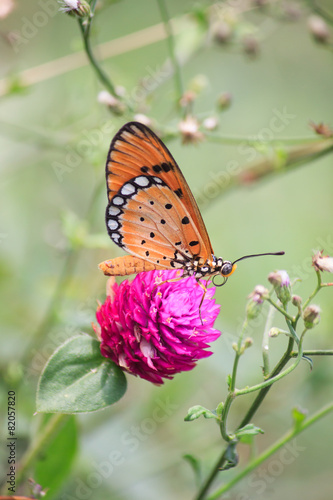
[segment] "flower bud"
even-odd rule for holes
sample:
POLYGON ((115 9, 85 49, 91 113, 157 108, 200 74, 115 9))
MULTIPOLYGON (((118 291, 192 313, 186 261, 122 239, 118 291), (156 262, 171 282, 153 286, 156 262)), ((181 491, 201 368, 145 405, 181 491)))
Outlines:
POLYGON ((5 0, 1 2, 0 3, 0 19, 4 19, 13 11, 15 7, 14 0, 5 0))
POLYGON ((85 0, 61 0, 59 3, 61 4, 60 11, 66 13, 70 15, 81 17, 86 17, 90 16, 91 13, 90 6, 85 0))
POLYGON ((224 92, 219 96, 217 101, 217 105, 220 110, 224 110, 230 107, 232 98, 231 93, 227 92, 224 92))
POLYGON ((201 93, 209 84, 209 80, 205 74, 198 74, 190 81, 189 86, 189 91, 191 91, 195 93, 195 95, 197 95, 201 93))
POLYGON ((333 130, 326 124, 322 122, 321 122, 317 124, 313 122, 310 122, 310 126, 316 133, 317 134, 327 138, 329 138, 333 136, 333 130))
POLYGON ((324 271, 328 272, 333 273, 333 258, 327 255, 325 257, 323 254, 323 250, 318 252, 312 257, 312 264, 316 271, 324 271))
POLYGON ((247 35, 242 38, 243 49, 245 53, 251 56, 256 56, 259 52, 259 44, 256 38, 252 35, 247 35))
POLYGON ((210 131, 215 130, 218 126, 218 120, 216 117, 212 116, 211 117, 207 117, 203 122, 203 126, 206 130, 210 131))
POLYGON ((276 327, 272 327, 269 332, 269 337, 274 338, 278 336, 281 332, 279 328, 276 327))
POLYGON ((183 144, 193 143, 197 143, 203 140, 204 136, 199 129, 199 124, 196 118, 191 116, 187 116, 183 121, 179 122, 178 127, 181 133, 182 139, 183 144))
POLYGON ((231 25, 223 20, 222 20, 215 26, 214 31, 214 37, 215 41, 221 44, 223 44, 227 43, 230 39, 232 35, 232 29, 231 25))
POLYGON ((302 11, 300 7, 297 3, 293 2, 286 2, 283 6, 283 14, 287 21, 294 22, 296 21, 301 17, 302 13, 302 11))
POLYGON ((99 103, 106 105, 113 113, 117 115, 121 115, 123 114, 125 110, 125 106, 124 105, 119 99, 115 97, 107 91, 103 90, 103 91, 99 92, 97 99, 99 103))
POLYGON ((310 305, 304 310, 303 314, 303 318, 304 324, 307 329, 311 329, 312 328, 319 323, 320 319, 320 310, 319 306, 315 305, 310 305))
POLYGON ((253 344, 253 339, 251 337, 247 337, 244 341, 243 345, 244 347, 244 349, 246 349, 252 346, 253 344))
POLYGON ((193 103, 197 97, 197 93, 192 90, 186 90, 180 99, 179 103, 182 108, 185 108, 193 103))
POLYGON ((317 41, 321 43, 326 44, 329 40, 330 36, 330 32, 328 27, 326 23, 323 18, 322 18, 318 16, 314 15, 309 17, 308 22, 308 28, 310 32, 315 39, 317 41))
POLYGON ((286 271, 282 270, 270 273, 267 280, 274 286, 275 292, 278 298, 284 306, 291 298, 290 280, 286 271))
POLYGON ((249 294, 248 298, 252 298, 253 301, 259 304, 263 303, 264 300, 269 298, 269 292, 267 288, 266 288, 262 285, 257 285, 254 290, 254 291, 249 294))
POLYGON ((151 119, 147 116, 145 114, 139 113, 134 115, 134 120, 145 125, 149 127, 151 127, 152 123, 151 119))
POLYGON ((255 319, 260 314, 262 307, 263 301, 269 297, 269 292, 265 287, 261 285, 257 285, 254 290, 254 291, 250 293, 248 297, 251 300, 247 304, 246 309, 247 319, 250 320, 255 319))
POLYGON ((302 302, 302 298, 301 297, 297 295, 293 295, 292 298, 292 303, 293 305, 298 307, 299 306, 300 306, 302 302))

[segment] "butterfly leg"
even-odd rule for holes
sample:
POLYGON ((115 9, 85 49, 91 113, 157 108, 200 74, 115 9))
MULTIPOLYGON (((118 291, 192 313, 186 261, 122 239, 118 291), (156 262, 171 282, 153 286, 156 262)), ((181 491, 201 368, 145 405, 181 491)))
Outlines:
POLYGON ((180 281, 178 280, 182 279, 182 278, 181 274, 179 277, 174 278, 155 283, 155 285, 152 291, 152 294, 154 290, 159 286, 166 283, 175 282, 180 281))
POLYGON ((199 309, 199 314, 202 325, 203 325, 203 322, 201 314, 201 307, 203 303, 207 290, 207 286, 202 283, 198 278, 197 280, 197 284, 203 289, 203 293, 202 298, 200 302, 199 309))

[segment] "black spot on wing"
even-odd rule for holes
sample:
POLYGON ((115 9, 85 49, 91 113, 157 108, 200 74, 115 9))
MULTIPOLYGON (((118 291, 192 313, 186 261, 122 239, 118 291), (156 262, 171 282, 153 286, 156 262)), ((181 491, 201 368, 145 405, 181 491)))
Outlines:
POLYGON ((185 225, 190 223, 188 222, 190 222, 188 217, 186 216, 184 217, 183 218, 181 222, 185 225))
POLYGON ((170 171, 170 170, 174 170, 174 168, 172 164, 170 163, 162 163, 161 166, 164 172, 166 172, 166 173, 170 171))

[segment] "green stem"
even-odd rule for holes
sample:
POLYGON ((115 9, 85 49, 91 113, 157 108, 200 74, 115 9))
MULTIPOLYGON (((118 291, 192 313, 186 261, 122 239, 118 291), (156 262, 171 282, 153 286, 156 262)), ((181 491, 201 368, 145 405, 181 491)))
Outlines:
POLYGON ((36 441, 32 444, 21 458, 17 472, 16 481, 16 486, 18 486, 24 479, 28 470, 47 445, 52 437, 54 438, 57 433, 65 422, 71 415, 57 414, 53 414, 50 418, 46 425, 41 431, 36 441))
MULTIPOLYGON (((217 143, 228 145, 238 145, 245 144, 250 146, 257 147, 260 142, 258 139, 251 139, 246 136, 220 135, 212 134, 214 133, 205 132, 205 136, 208 142, 217 143)), ((292 138, 288 137, 281 137, 277 139, 272 139, 265 141, 265 144, 270 145, 293 144, 312 143, 317 142, 321 142, 317 136, 312 135, 308 137, 296 137, 292 138)))
POLYGON ((278 374, 259 384, 239 390, 237 388, 235 391, 235 397, 242 395, 248 394, 252 392, 255 392, 269 386, 283 378, 293 371, 297 367, 300 362, 303 355, 302 346, 303 339, 306 332, 306 330, 304 330, 300 338, 298 348, 298 354, 296 359, 294 363, 283 371, 278 374))
MULTIPOLYGON (((238 428, 239 429, 243 427, 249 423, 254 415, 258 409, 272 386, 269 385, 261 389, 248 411, 239 425, 238 428)), ((270 374, 270 378, 272 378, 281 372, 281 371, 290 359, 292 350, 294 343, 294 339, 290 337, 286 351, 283 356, 270 374)))
POLYGON ((242 328, 238 341, 233 366, 232 373, 229 390, 226 400, 223 407, 221 418, 220 428, 221 434, 224 440, 228 442, 232 439, 228 434, 227 429, 227 417, 232 403, 235 397, 235 391, 237 371, 240 357, 242 354, 241 350, 243 337, 245 332, 248 325, 248 320, 245 318, 242 328))
MULTIPOLYGON (((331 350, 307 350, 303 351, 303 356, 332 356, 333 354, 333 349, 329 349, 331 350)), ((292 351, 290 355, 292 357, 297 357, 298 353, 294 351, 292 351)))
POLYGON ((295 318, 288 313, 287 312, 287 311, 274 302, 271 298, 268 298, 267 301, 276 309, 286 318, 294 324, 295 318))
POLYGON ((106 74, 102 69, 95 58, 90 43, 90 39, 89 35, 90 31, 90 22, 89 25, 89 29, 84 27, 82 20, 83 19, 79 19, 79 25, 81 32, 84 44, 84 48, 88 58, 102 84, 103 84, 112 95, 118 98, 115 87, 109 78, 106 74))
POLYGON ((230 489, 266 460, 299 434, 305 430, 310 426, 328 414, 333 411, 333 403, 331 403, 324 407, 311 417, 307 419, 302 423, 292 429, 254 460, 253 460, 237 475, 230 481, 217 490, 206 499, 208 500, 215 500, 219 498, 230 489))
POLYGON ((262 345, 263 368, 263 373, 265 380, 269 375, 269 332, 272 325, 272 323, 274 315, 274 306, 270 305, 268 313, 264 330, 262 345))
MULTIPOLYGON (((224 450, 220 456, 215 464, 206 480, 197 495, 196 500, 203 500, 205 496, 216 476, 219 472, 226 462, 226 450, 224 450)), ((261 405, 272 385, 268 385, 259 391, 259 392, 245 416, 239 425, 238 424, 237 430, 243 427, 248 424, 261 405)), ((283 356, 273 370, 270 376, 273 377, 279 373, 288 362, 290 359, 290 354, 293 348, 294 342, 293 338, 289 338, 288 346, 283 356)))
POLYGON ((178 104, 184 93, 184 89, 180 65, 176 55, 175 42, 170 21, 165 0, 157 0, 158 5, 167 35, 167 40, 169 56, 174 70, 175 81, 177 96, 177 102, 178 104))
MULTIPOLYGON (((321 288, 322 284, 322 280, 321 273, 320 271, 316 271, 317 279, 317 285, 316 287, 312 293, 305 302, 302 308, 303 311, 306 307, 307 307, 318 292, 321 288)), ((298 312, 294 320, 295 327, 300 317, 300 312, 298 312)))

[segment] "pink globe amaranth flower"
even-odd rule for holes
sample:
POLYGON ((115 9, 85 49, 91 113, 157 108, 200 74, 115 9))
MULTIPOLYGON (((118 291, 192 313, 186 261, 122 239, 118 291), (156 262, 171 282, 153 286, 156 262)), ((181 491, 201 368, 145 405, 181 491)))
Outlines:
POLYGON ((212 327, 221 307, 212 298, 216 287, 208 289, 199 310, 204 291, 192 276, 172 282, 164 282, 181 276, 182 271, 150 271, 138 274, 133 281, 124 280, 120 285, 114 283, 106 300, 98 309, 96 315, 100 328, 95 325, 95 330, 101 341, 101 354, 109 358, 126 371, 156 384, 163 384, 163 378, 171 379, 178 372, 191 370, 199 359, 210 356, 212 352, 205 350, 209 343, 217 339, 222 333, 212 327))

